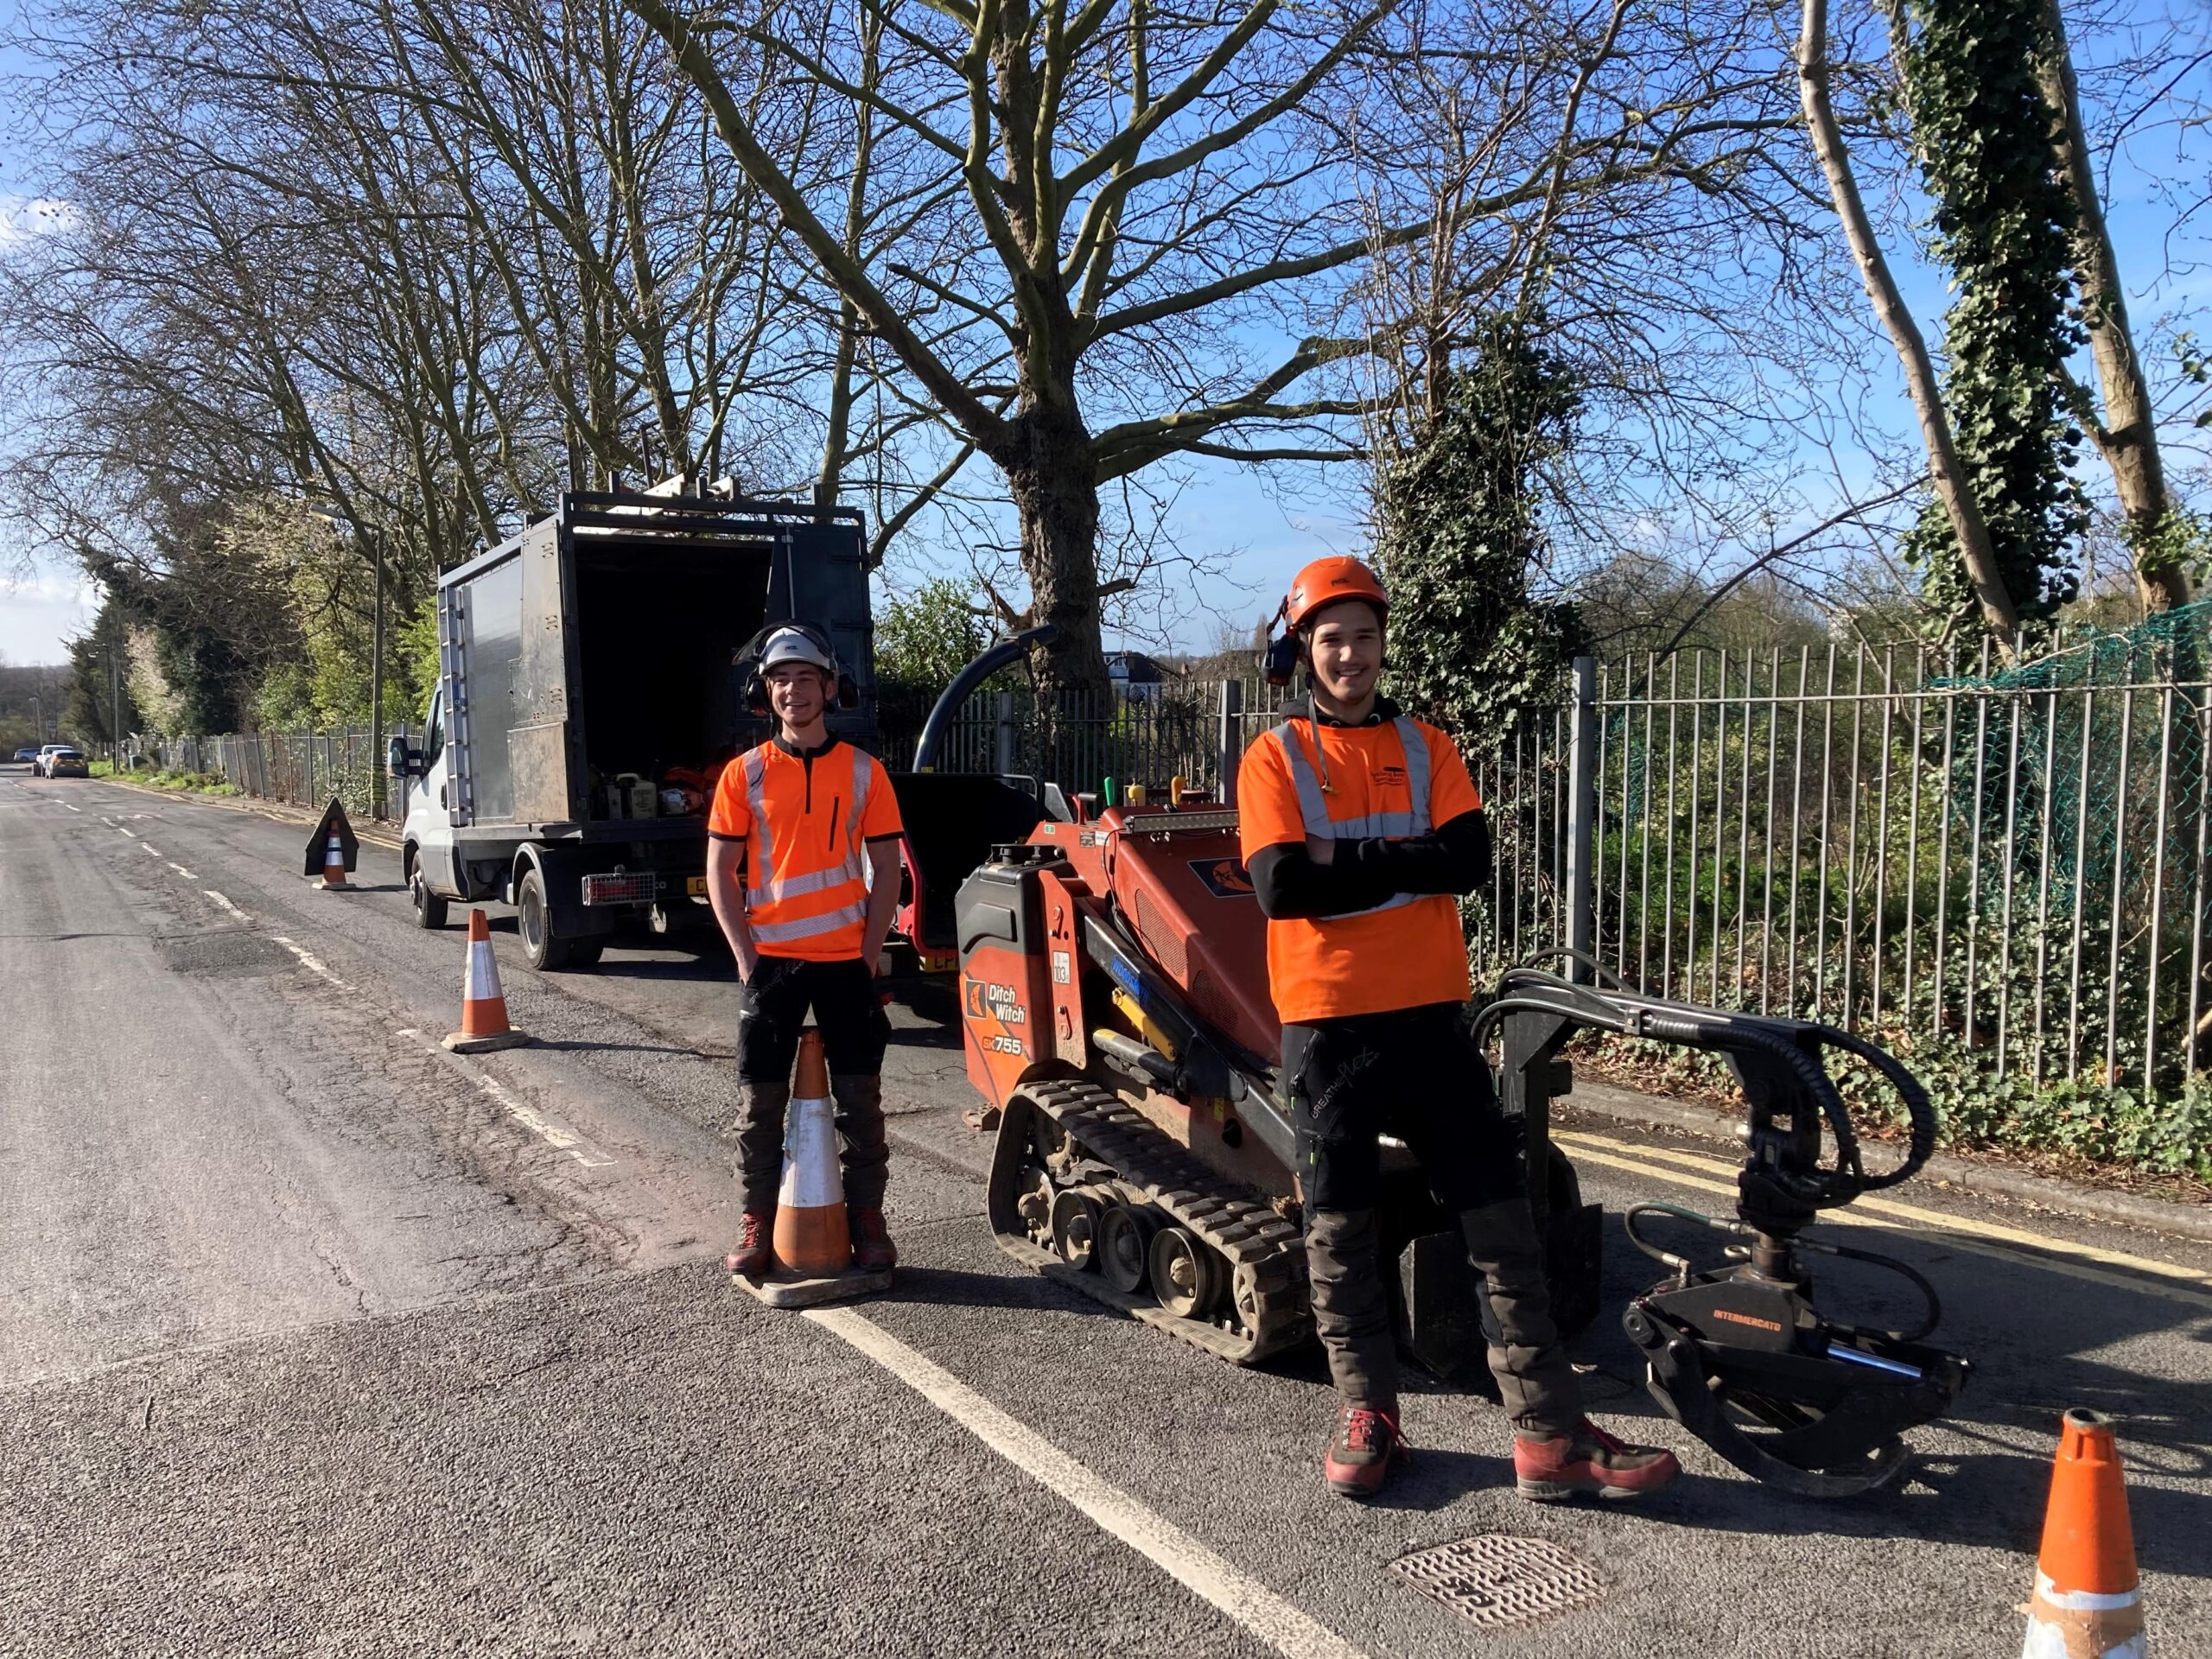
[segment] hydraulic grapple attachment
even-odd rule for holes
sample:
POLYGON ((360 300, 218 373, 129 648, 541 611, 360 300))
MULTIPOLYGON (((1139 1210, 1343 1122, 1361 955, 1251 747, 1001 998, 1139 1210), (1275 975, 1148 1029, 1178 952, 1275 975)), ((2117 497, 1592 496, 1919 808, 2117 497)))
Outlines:
POLYGON ((1808 1497, 1846 1497, 1886 1483, 1907 1460, 1903 1432, 1947 1413, 1971 1372, 1966 1359, 1923 1344, 1941 1318, 1936 1291, 1916 1270, 1894 1258, 1802 1236, 1818 1213, 1911 1177, 1931 1153, 1936 1123, 1924 1090, 1891 1056, 1851 1033, 1806 1022, 1738 1014, 1576 983, 1526 967, 1509 970, 1478 1025, 1503 1024, 1508 1078, 1538 1065, 1576 1028, 1595 1028, 1706 1049, 1726 1056, 1745 1094, 1747 1151, 1734 1219, 1715 1218, 1670 1204, 1641 1203, 1625 1217, 1630 1241, 1670 1269, 1670 1276, 1632 1300, 1623 1326, 1649 1362, 1649 1389, 1663 1408, 1732 1464, 1758 1479, 1808 1497), (1864 1170, 1853 1122, 1821 1060, 1828 1046, 1851 1052, 1884 1078, 1905 1108, 1911 1128, 1908 1153, 1897 1168, 1876 1175, 1864 1170), (1922 1307, 1898 1328, 1868 1328, 1828 1318, 1817 1308, 1808 1258, 1818 1255, 1868 1264, 1905 1281, 1922 1307), (1649 1239, 1647 1227, 1661 1216, 1726 1235, 1721 1263, 1703 1267, 1649 1239), (1824 1126, 1834 1146, 1833 1161, 1821 1162, 1824 1126))

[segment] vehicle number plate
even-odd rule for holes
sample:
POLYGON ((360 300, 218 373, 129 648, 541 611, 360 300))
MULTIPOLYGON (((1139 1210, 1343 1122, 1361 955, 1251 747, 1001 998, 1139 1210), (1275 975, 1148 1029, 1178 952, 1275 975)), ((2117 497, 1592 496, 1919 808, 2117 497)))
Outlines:
POLYGON ((707 879, 702 875, 686 877, 685 891, 688 896, 705 896, 707 893, 707 879))

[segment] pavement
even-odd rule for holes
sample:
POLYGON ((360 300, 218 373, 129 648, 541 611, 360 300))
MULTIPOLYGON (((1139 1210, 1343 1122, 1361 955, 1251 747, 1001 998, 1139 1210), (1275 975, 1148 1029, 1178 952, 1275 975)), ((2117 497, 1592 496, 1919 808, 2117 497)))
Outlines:
MULTIPOLYGON (((1916 1464, 1896 1487, 1844 1503, 1794 1499, 1747 1482, 1656 1415, 1610 1311, 1575 1344, 1601 1419, 1682 1450, 1685 1478, 1642 1507, 1535 1508, 1510 1495, 1509 1428, 1484 1396, 1425 1387, 1406 1403, 1415 1465, 1375 1507, 1331 1498, 1316 1469, 1332 1404, 1316 1351, 1243 1372, 1036 1279, 996 1250, 980 1217, 987 1145, 957 1116, 971 1103, 949 1005, 899 1006, 886 1079, 895 1159, 889 1208, 904 1259, 891 1296, 817 1317, 773 1312, 732 1291, 717 1267, 735 1216, 728 1178, 734 993, 727 955, 639 936, 588 974, 532 975, 501 912, 493 925, 511 1012, 535 1046, 462 1060, 435 1047, 458 1017, 462 931, 417 931, 389 849, 365 844, 354 893, 321 893, 299 874, 307 826, 183 798, 0 770, 0 1653, 1012 1655, 1974 1655, 2017 1650, 2060 1411, 2088 1404, 2118 1417, 2154 1652, 2184 1653, 2212 1624, 2212 1250, 2203 1241, 1921 1182, 1855 1208, 1844 1236, 1911 1261, 1944 1293, 1942 1339, 1978 1368, 1955 1418, 1916 1433, 1916 1464), (1407 1552, 1482 1535, 1548 1541, 1579 1554, 1603 1580, 1594 1599, 1535 1623, 1486 1630, 1419 1594, 1389 1569, 1407 1552)), ((1720 1206, 1732 1169, 1726 1145, 1677 1126, 1567 1112, 1560 1130, 1590 1195, 1615 1212, 1640 1196, 1720 1206)), ((1606 1240, 1609 1310, 1655 1276, 1613 1228, 1606 1240)))

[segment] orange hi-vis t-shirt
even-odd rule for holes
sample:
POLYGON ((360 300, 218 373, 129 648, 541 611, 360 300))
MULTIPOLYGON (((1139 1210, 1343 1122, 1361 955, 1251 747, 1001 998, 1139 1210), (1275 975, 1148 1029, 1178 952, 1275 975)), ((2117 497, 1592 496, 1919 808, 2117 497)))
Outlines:
MULTIPOLYGON (((1354 728, 1294 717, 1262 735, 1249 747, 1239 770, 1238 790, 1242 850, 1247 863, 1268 846, 1305 843, 1308 836, 1345 840, 1418 837, 1482 805, 1452 740, 1427 723, 1401 716, 1354 728)), ((1471 988, 1456 899, 1447 895, 1399 895, 1367 912, 1328 918, 1269 918, 1267 949, 1271 992, 1281 1020, 1292 1023, 1467 1000, 1471 988)))
POLYGON ((862 954, 869 863, 867 842, 899 836, 903 827, 893 787, 880 764, 851 745, 834 740, 823 748, 803 756, 772 741, 747 752, 722 769, 708 823, 710 837, 745 842, 744 880, 747 923, 753 940, 764 955, 814 961, 856 959, 862 954))

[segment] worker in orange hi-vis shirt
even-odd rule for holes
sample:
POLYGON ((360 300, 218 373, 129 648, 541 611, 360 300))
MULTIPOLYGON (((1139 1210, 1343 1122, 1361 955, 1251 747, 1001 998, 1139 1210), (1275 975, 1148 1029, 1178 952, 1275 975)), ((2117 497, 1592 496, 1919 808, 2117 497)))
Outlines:
POLYGON ((1377 695, 1389 601, 1376 575, 1357 558, 1329 557, 1300 570, 1278 615, 1285 635, 1269 646, 1269 677, 1285 683, 1297 664, 1307 668, 1312 694, 1248 748, 1238 778, 1243 854, 1265 915, 1271 992, 1283 1026, 1282 1067, 1297 1129, 1313 1308, 1342 1403, 1323 1472, 1332 1490, 1351 1497, 1374 1495, 1407 1451, 1400 1424, 1395 1340, 1378 1260, 1379 1134, 1391 1134, 1413 1149, 1438 1200, 1459 1218, 1472 1264, 1485 1276, 1494 1321, 1488 1358, 1515 1429, 1517 1491, 1537 1500, 1593 1491, 1619 1496, 1657 1489, 1678 1472, 1671 1452, 1626 1445, 1588 1422, 1574 1373, 1552 1319, 1540 1247, 1487 1061, 1467 1039, 1468 967, 1456 899, 1488 879, 1491 841, 1478 793, 1451 737, 1377 695))
POLYGON ((735 956, 741 985, 738 1034, 740 1236, 726 1263, 732 1273, 757 1277, 768 1266, 794 1060, 803 1025, 810 1011, 825 1046, 855 1268, 888 1269, 897 1259, 882 1213, 888 1158, 880 1080, 889 1026, 874 985, 875 969, 899 901, 900 817, 888 775, 868 754, 829 734, 826 715, 846 683, 829 639, 818 629, 794 622, 763 631, 739 656, 747 706, 776 715, 779 734, 722 769, 709 813, 708 884, 711 905, 735 956))

